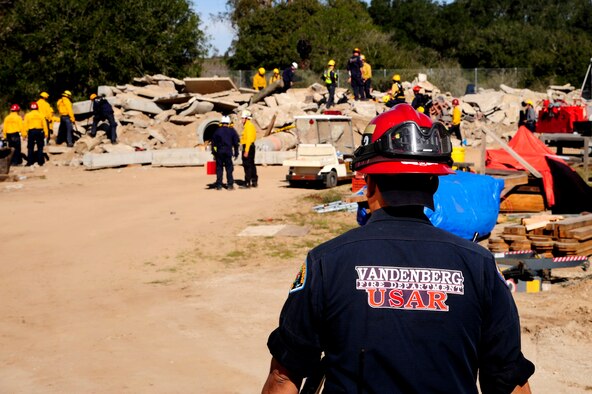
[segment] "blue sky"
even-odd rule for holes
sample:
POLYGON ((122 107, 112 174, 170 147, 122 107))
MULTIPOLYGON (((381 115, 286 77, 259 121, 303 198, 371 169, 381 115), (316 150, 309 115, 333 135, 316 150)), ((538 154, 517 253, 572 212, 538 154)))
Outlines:
MULTIPOLYGON (((211 45, 218 50, 218 54, 223 55, 229 47, 233 38, 234 33, 231 27, 230 22, 226 21, 223 22, 214 20, 211 15, 226 11, 226 0, 193 0, 194 10, 199 14, 201 22, 201 28, 205 33, 209 35, 211 45)), ((370 0, 364 0, 369 4, 370 0)))

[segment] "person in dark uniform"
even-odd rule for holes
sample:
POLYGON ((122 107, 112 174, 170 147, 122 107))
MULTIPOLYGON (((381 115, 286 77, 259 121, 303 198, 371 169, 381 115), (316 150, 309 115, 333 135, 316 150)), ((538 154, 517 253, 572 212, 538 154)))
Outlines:
POLYGON ((234 186, 233 169, 234 169, 233 160, 237 158, 239 153, 239 138, 235 129, 230 126, 230 120, 229 116, 223 116, 220 121, 220 126, 215 132, 212 138, 212 152, 216 161, 216 180, 215 187, 218 191, 222 189, 223 171, 226 170, 227 184, 227 190, 233 190, 234 186))
POLYGON ((477 393, 477 378, 482 393, 530 393, 528 381, 535 368, 521 353, 519 316, 511 293, 490 252, 480 246, 433 226, 424 214, 424 206, 433 209, 433 195, 438 187, 438 175, 451 174, 451 142, 445 127, 406 104, 400 104, 392 110, 382 113, 371 121, 354 156, 353 168, 366 176, 368 205, 372 213, 367 223, 319 246, 310 251, 293 284, 281 312, 278 328, 270 334, 267 345, 272 355, 271 368, 262 393, 297 392, 302 380, 306 377, 305 385, 319 374, 324 375, 324 392, 363 393, 477 393))
POLYGON ((353 53, 349 60, 348 59, 347 68, 349 75, 349 80, 354 94, 354 98, 356 101, 365 98, 364 89, 364 85, 362 77, 362 72, 363 62, 360 56, 360 51, 358 48, 354 48, 353 53))
POLYGON ((289 88, 291 88, 294 82, 295 74, 295 70, 299 69, 298 68, 298 64, 295 62, 293 62, 290 67, 285 68, 282 73, 283 87, 282 92, 286 92, 289 88))
POLYGON ((107 134, 112 144, 117 144, 117 123, 114 118, 114 112, 112 106, 106 99, 104 95, 98 96, 93 93, 90 97, 93 107, 93 121, 90 136, 94 138, 96 135, 98 122, 106 120, 109 124, 109 131, 107 134))
POLYGON ((414 97, 411 104, 413 108, 422 113, 429 114, 429 111, 432 105, 432 99, 427 95, 421 92, 421 87, 417 85, 413 87, 414 97))

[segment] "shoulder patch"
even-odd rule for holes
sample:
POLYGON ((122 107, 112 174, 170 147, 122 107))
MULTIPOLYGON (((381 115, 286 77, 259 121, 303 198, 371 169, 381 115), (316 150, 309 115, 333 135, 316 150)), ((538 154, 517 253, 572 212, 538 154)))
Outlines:
POLYGON ((291 286, 290 293, 292 293, 303 289, 306 283, 307 271, 307 262, 305 261, 298 272, 296 277, 293 282, 291 286))

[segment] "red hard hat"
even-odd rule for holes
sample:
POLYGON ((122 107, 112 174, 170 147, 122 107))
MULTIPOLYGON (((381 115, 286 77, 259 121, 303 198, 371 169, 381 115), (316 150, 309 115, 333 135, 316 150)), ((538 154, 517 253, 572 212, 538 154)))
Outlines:
POLYGON ((454 106, 459 105, 459 100, 455 98, 455 99, 452 100, 452 103, 454 106))
POLYGON ((38 104, 35 102, 31 102, 30 107, 31 110, 37 110, 38 108, 38 104))
POLYGON ((421 89, 421 87, 417 85, 413 87, 413 91, 415 92, 419 92, 421 89))
POLYGON ((448 131, 441 122, 433 123, 429 117, 417 111, 409 104, 399 104, 392 109, 377 116, 369 123, 364 132, 361 146, 354 152, 353 169, 361 173, 372 174, 420 174, 445 175, 454 173, 450 167, 452 147, 448 131))
POLYGON ((10 111, 20 111, 20 106, 17 104, 13 104, 12 106, 11 104, 10 111))

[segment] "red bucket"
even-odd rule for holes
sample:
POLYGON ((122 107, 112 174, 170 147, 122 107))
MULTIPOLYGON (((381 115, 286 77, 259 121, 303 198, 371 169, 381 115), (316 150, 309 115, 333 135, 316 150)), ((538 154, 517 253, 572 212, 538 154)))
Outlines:
POLYGON ((216 162, 214 161, 210 161, 206 162, 206 167, 207 175, 215 175, 216 173, 216 162))

